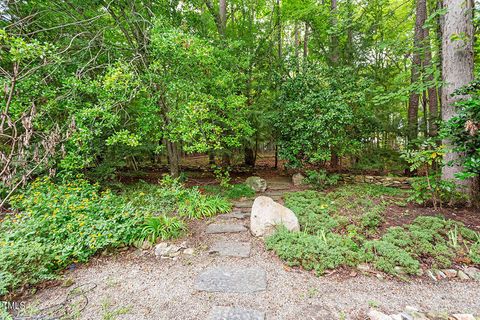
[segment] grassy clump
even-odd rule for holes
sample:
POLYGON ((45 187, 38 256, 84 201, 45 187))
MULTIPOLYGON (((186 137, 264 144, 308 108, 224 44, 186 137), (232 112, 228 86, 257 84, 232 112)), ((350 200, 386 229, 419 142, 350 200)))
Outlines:
POLYGON ((199 218, 228 211, 231 205, 226 199, 202 195, 197 189, 186 189, 174 180, 165 180, 161 186, 142 183, 130 187, 120 194, 116 194, 108 190, 102 191, 98 185, 93 185, 84 179, 76 178, 68 182, 55 183, 46 177, 32 183, 22 192, 11 198, 10 204, 15 213, 6 215, 0 222, 0 295, 6 294, 20 287, 32 285, 44 280, 55 278, 58 271, 74 263, 84 262, 100 250, 134 244, 139 244, 146 240, 153 243, 160 239, 168 239, 180 236, 185 229, 185 218, 199 218))
POLYGON ((350 266, 365 262, 370 263, 379 270, 394 275, 401 273, 417 275, 422 264, 427 264, 434 268, 445 268, 450 266, 456 258, 468 256, 474 264, 480 261, 480 235, 474 231, 465 227, 461 223, 441 217, 423 216, 417 217, 413 222, 402 227, 391 227, 381 234, 379 230, 384 220, 383 215, 386 207, 391 203, 396 203, 403 192, 392 188, 377 186, 358 185, 343 187, 330 193, 322 193, 311 191, 291 193, 286 196, 285 204, 295 212, 301 225, 301 232, 291 233, 281 228, 273 235, 267 239, 267 248, 273 250, 290 265, 320 272, 340 266, 350 266))

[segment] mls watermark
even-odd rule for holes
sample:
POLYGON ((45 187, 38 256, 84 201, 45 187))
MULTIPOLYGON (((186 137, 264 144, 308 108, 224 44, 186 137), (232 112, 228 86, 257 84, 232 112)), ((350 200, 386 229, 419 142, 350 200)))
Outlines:
POLYGON ((17 312, 21 310, 26 308, 26 302, 8 301, 1 301, 0 299, 0 310, 2 310, 6 311, 10 313, 17 312))

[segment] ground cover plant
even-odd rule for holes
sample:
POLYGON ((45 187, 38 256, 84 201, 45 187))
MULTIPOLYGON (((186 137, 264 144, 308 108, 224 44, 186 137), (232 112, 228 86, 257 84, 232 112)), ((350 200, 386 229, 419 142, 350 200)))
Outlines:
POLYGON ((48 178, 37 179, 22 192, 12 197, 10 202, 13 213, 3 217, 0 224, 0 296, 19 288, 56 278, 57 272, 73 264, 85 262, 98 251, 132 245, 140 245, 145 241, 153 242, 180 237, 186 229, 186 219, 207 217, 230 210, 230 203, 222 197, 202 195, 196 188, 186 189, 176 180, 167 178, 159 185, 151 185, 144 183, 123 187, 124 191, 118 194, 91 183, 80 177, 71 177, 61 182, 55 182, 48 178))
POLYGON ((331 192, 304 191, 287 194, 284 204, 295 212, 301 225, 301 231, 292 233, 282 228, 266 240, 267 247, 275 252, 291 266, 300 266, 308 270, 314 270, 320 274, 340 266, 355 266, 361 263, 368 263, 378 270, 397 276, 420 274, 422 267, 435 268, 447 268, 458 262, 478 264, 478 250, 480 233, 465 227, 462 223, 439 216, 419 216, 409 223, 398 226, 383 226, 387 212, 387 207, 407 198, 409 193, 399 189, 363 184, 364 185, 342 186, 331 192))

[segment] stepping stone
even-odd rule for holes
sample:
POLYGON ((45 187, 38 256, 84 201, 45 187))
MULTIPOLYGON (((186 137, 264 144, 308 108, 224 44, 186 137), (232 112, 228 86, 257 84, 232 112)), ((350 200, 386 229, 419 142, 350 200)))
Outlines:
POLYGON ((250 201, 242 201, 236 202, 234 203, 234 207, 239 208, 251 208, 253 205, 253 200, 248 200, 250 201))
POLYGON ((249 257, 251 249, 251 243, 247 242, 227 241, 220 241, 215 243, 210 249, 208 253, 217 253, 222 256, 243 257, 249 257))
POLYGON ((250 310, 238 308, 226 307, 217 306, 212 309, 209 315, 208 319, 211 320, 265 320, 265 313, 254 310, 250 310))
POLYGON ((230 213, 218 215, 218 218, 223 219, 229 219, 233 218, 238 219, 243 219, 249 217, 250 215, 251 214, 239 211, 235 211, 230 213))
POLYGON ((199 275, 196 281, 195 289, 200 291, 234 293, 249 293, 266 290, 266 274, 263 269, 255 267, 250 268, 232 267, 211 267, 199 275))
POLYGON ((280 196, 280 197, 284 195, 284 194, 288 192, 284 190, 269 190, 271 191, 267 191, 262 195, 270 197, 280 196))
POLYGON ((238 224, 211 224, 207 226, 206 232, 207 234, 228 233, 235 233, 247 231, 247 229, 244 225, 238 224))

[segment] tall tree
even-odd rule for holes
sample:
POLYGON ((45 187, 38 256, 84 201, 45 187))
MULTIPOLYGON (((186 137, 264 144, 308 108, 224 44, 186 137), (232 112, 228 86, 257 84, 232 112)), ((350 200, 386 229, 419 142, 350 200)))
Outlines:
POLYGON ((422 47, 424 39, 424 32, 423 28, 426 18, 426 0, 417 0, 416 5, 416 15, 414 37, 414 43, 412 55, 411 78, 411 83, 413 87, 410 94, 408 109, 408 137, 410 142, 416 139, 418 135, 418 119, 419 99, 420 95, 416 88, 416 85, 420 78, 422 62, 421 54, 422 52, 422 47))
MULTIPOLYGON (((460 100, 468 98, 468 96, 454 95, 456 90, 470 83, 474 79, 473 72, 474 63, 473 54, 473 38, 474 34, 473 21, 473 2, 462 0, 444 0, 444 5, 446 12, 443 25, 442 52, 442 77, 443 81, 442 96, 442 120, 447 121, 456 114, 455 103, 460 100)), ((442 168, 442 179, 455 179, 458 186, 462 185, 473 192, 473 180, 460 180, 455 178, 455 174, 462 171, 462 167, 457 161, 462 155, 451 150, 446 153, 444 160, 448 164, 442 168)), ((444 140, 443 144, 450 148, 451 144, 448 140, 444 140)))

